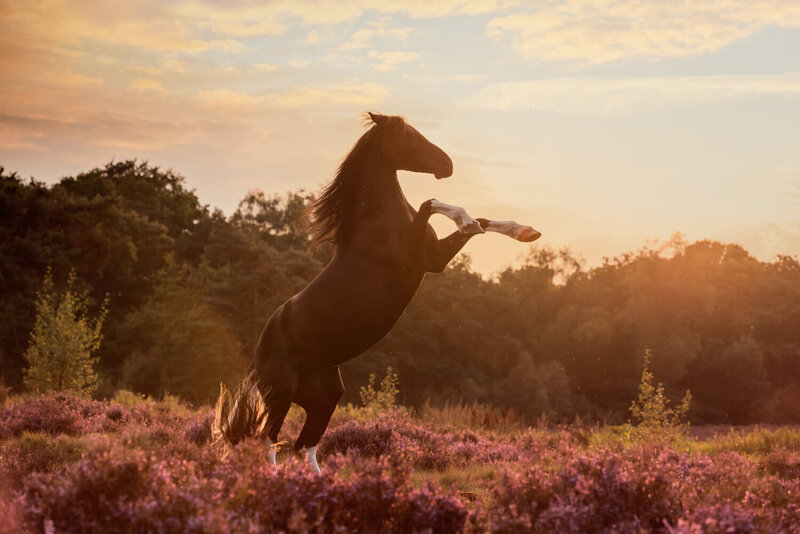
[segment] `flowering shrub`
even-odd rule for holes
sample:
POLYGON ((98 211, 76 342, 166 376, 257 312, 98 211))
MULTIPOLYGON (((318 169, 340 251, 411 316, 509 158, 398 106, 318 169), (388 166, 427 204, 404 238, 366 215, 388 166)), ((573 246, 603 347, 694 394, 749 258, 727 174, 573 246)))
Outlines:
POLYGON ((27 476, 34 472, 52 472, 79 459, 82 449, 80 442, 75 438, 64 436, 53 437, 43 433, 26 433, 20 436, 0 445, 0 471, 10 487, 19 487, 27 476))
POLYGON ((199 415, 189 422, 189 425, 184 432, 183 436, 185 440, 199 446, 209 443, 211 439, 211 426, 214 419, 214 413, 213 412, 199 415))
POLYGON ((0 531, 11 534, 11 533, 24 532, 23 527, 23 521, 21 508, 18 500, 8 488, 0 486, 0 531))
POLYGON ((401 457, 412 463, 414 467, 427 470, 440 470, 469 463, 513 462, 530 457, 544 448, 542 441, 534 438, 532 433, 517 436, 482 434, 469 430, 458 430, 421 424, 402 411, 378 416, 375 420, 365 423, 350 421, 328 431, 320 442, 319 456, 323 458, 332 454, 354 454, 359 457, 372 458, 387 456, 401 457))
POLYGON ((106 450, 95 456, 81 460, 65 473, 34 475, 26 484, 24 496, 26 520, 33 528, 40 528, 49 519, 57 532, 160 531, 201 532, 231 532, 264 531, 305 532, 320 528, 348 532, 381 531, 411 532, 430 529, 433 533, 462 531, 468 513, 459 500, 432 487, 414 490, 409 481, 410 469, 397 459, 387 458, 377 462, 364 460, 348 463, 349 475, 345 478, 336 473, 337 461, 320 476, 292 460, 277 468, 264 462, 266 450, 259 444, 251 442, 238 447, 224 462, 208 456, 197 462, 172 462, 152 458, 138 452, 106 450))
POLYGON ((554 472, 535 464, 521 473, 508 473, 490 488, 493 504, 474 517, 474 524, 482 529, 500 532, 528 532, 532 530, 552 532, 577 532, 611 530, 626 531, 657 528, 680 515, 679 481, 681 473, 679 456, 670 452, 641 449, 631 454, 623 455, 606 451, 593 455, 578 454, 569 460, 563 468, 554 472))
POLYGON ((253 465, 254 454, 242 447, 230 462, 223 465, 219 474, 232 495, 227 521, 233 531, 276 531, 285 530, 301 532, 322 528, 347 532, 412 532, 430 529, 434 532, 456 532, 462 530, 468 513, 461 502, 450 495, 441 494, 432 486, 414 490, 410 483, 410 470, 407 463, 396 457, 386 457, 379 460, 351 460, 341 457, 333 460, 320 476, 290 460, 276 470, 262 462, 253 465), (345 476, 339 476, 345 464, 349 473, 345 476), (264 513, 253 514, 259 508, 266 509, 264 513))
POLYGON ((640 531, 667 530, 684 533, 709 532, 797 532, 800 524, 800 479, 758 474, 770 463, 777 463, 782 471, 787 457, 766 459, 761 463, 735 453, 724 453, 713 456, 679 454, 666 447, 651 444, 628 450, 582 452, 578 450, 555 459, 556 465, 540 463, 529 466, 521 472, 508 472, 498 481, 489 485, 490 496, 471 517, 470 526, 475 531, 510 532, 535 532, 640 531))
POLYGON ((106 405, 97 401, 93 401, 65 393, 55 393, 31 398, 23 402, 10 405, 0 409, 0 439, 18 436, 24 432, 43 432, 53 435, 63 434, 70 435, 77 435, 90 432, 98 432, 103 430, 103 424, 107 418, 105 413, 106 405))
MULTIPOLYGON (((437 416, 429 406, 425 420, 401 410, 336 422, 324 436, 319 450, 324 472, 317 476, 303 460, 281 458, 278 468, 268 465, 265 444, 250 440, 240 443, 224 461, 208 446, 211 410, 192 410, 174 400, 159 402, 130 395, 107 403, 61 394, 12 399, 0 412, 0 514, 0 527, 16 532, 232 532, 253 531, 420 532, 599 532, 798 532, 800 523, 800 449, 795 432, 789 429, 738 434, 732 447, 733 434, 696 445, 685 440, 678 450, 667 440, 613 442, 613 433, 584 428, 488 430, 447 423, 448 414, 437 416), (429 483, 434 478, 471 501, 469 510, 456 494, 429 483), (744 442, 751 454, 735 451, 744 442), (602 443, 593 435, 604 432, 602 443)), ((288 438, 302 426, 302 411, 293 411, 288 438)))

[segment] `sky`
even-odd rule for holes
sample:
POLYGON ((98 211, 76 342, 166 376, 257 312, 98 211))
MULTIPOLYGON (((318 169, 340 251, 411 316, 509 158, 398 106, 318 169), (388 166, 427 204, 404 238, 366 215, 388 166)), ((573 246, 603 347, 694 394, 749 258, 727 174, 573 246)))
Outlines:
MULTIPOLYGON (((400 172, 401 184, 412 205, 433 198, 464 207, 472 216, 530 224, 543 233, 540 244, 571 248, 591 265, 682 232, 690 242, 704 238, 739 243, 761 260, 800 253, 800 0, 710 0, 706 1, 608 0, 515 2, 500 0, 224 1, 0 0, 0 166, 48 183, 118 160, 137 158, 182 174, 203 202, 230 214, 250 189, 280 194, 300 189, 319 191, 363 131, 361 114, 368 110, 400 115, 451 156, 455 175, 439 182, 429 175, 400 172)), ((529 246, 492 234, 474 238, 466 247, 475 269, 487 275, 520 261, 529 246)), ((437 215, 434 226, 443 235, 455 226, 437 215)))

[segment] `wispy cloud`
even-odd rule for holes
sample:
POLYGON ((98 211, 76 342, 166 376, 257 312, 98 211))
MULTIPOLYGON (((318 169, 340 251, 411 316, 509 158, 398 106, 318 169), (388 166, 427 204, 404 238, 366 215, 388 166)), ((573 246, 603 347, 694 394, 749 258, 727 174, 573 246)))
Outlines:
POLYGON ((410 27, 402 27, 392 28, 387 26, 386 21, 380 20, 369 23, 367 27, 361 28, 355 31, 352 35, 340 48, 340 50, 353 50, 365 48, 373 48, 379 41, 383 42, 390 41, 399 42, 403 44, 407 42, 409 36, 414 29, 410 27))
POLYGON ((486 28, 490 36, 509 41, 518 52, 528 58, 542 60, 566 60, 592 64, 631 58, 662 58, 687 56, 715 52, 768 26, 787 27, 800 27, 800 2, 767 0, 711 0, 688 2, 673 2, 658 0, 547 0, 537 4, 535 9, 493 19, 486 28))
POLYGON ((419 54, 411 52, 393 51, 395 52, 383 52, 371 51, 367 56, 379 61, 374 66, 375 71, 384 71, 395 70, 402 64, 413 61, 419 57, 419 54))
POLYGON ((199 103, 216 109, 230 111, 249 112, 256 108, 288 108, 330 106, 359 106, 366 107, 379 105, 385 100, 389 92, 387 88, 379 84, 367 83, 344 83, 313 87, 295 87, 281 92, 259 95, 253 95, 240 92, 221 89, 199 92, 195 98, 199 103))
POLYGON ((268 73, 273 72, 277 70, 276 66, 264 63, 256 63, 249 66, 252 71, 263 73, 268 73))
POLYGON ((608 79, 576 77, 493 84, 487 86, 463 101, 463 105, 502 111, 551 111, 582 115, 600 115, 664 109, 713 102, 722 102, 751 97, 783 95, 800 98, 800 72, 779 75, 660 77, 608 79))
POLYGON ((345 84, 321 87, 298 87, 279 94, 268 95, 264 101, 271 106, 284 107, 333 106, 341 106, 350 107, 355 106, 368 107, 378 105, 385 101, 389 93, 388 89, 382 85, 370 83, 362 84, 345 84))
POLYGON ((167 88, 159 81, 149 78, 136 78, 128 87, 133 90, 145 92, 150 91, 163 94, 168 92, 167 88))
POLYGON ((451 15, 475 15, 496 12, 517 4, 516 0, 408 0, 401 2, 394 0, 282 0, 259 3, 255 3, 249 0, 232 0, 227 2, 203 1, 188 1, 180 4, 180 12, 185 16, 197 17, 206 20, 223 20, 248 27, 257 25, 257 21, 274 21, 278 25, 287 19, 298 19, 305 24, 326 26, 355 19, 367 12, 373 12, 379 14, 403 14, 413 18, 433 18, 451 15))

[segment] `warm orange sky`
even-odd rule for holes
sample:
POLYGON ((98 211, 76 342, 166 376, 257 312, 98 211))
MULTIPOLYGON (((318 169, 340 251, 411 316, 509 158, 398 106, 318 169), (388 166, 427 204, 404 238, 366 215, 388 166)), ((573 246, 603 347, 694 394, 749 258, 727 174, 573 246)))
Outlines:
MULTIPOLYGON (((230 213, 250 188, 279 193, 300 188, 315 190, 331 177, 337 164, 362 131, 359 114, 367 109, 402 115, 455 160, 454 177, 437 183, 431 176, 405 174, 400 178, 412 204, 433 197, 465 207, 472 215, 498 219, 515 218, 544 232, 541 244, 570 246, 592 263, 682 231, 690 239, 708 238, 739 242, 761 259, 800 252, 800 2, 779 0, 668 2, 654 0, 505 2, 501 0, 396 2, 383 0, 313 2, 193 1, 160 2, 0 0, 0 166, 48 182, 119 159, 139 158, 183 173, 202 201, 230 213)), ((487 274, 514 261, 527 247, 499 235, 476 237, 467 247, 475 267, 487 274)), ((453 226, 440 220, 436 227, 446 232, 453 226)))

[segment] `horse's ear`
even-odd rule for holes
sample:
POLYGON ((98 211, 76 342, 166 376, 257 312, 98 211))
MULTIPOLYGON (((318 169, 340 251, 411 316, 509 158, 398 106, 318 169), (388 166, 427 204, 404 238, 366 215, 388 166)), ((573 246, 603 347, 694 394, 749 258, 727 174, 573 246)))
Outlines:
POLYGON ((388 121, 389 117, 384 115, 378 114, 379 113, 368 112, 368 115, 375 124, 379 126, 386 124, 388 121))

